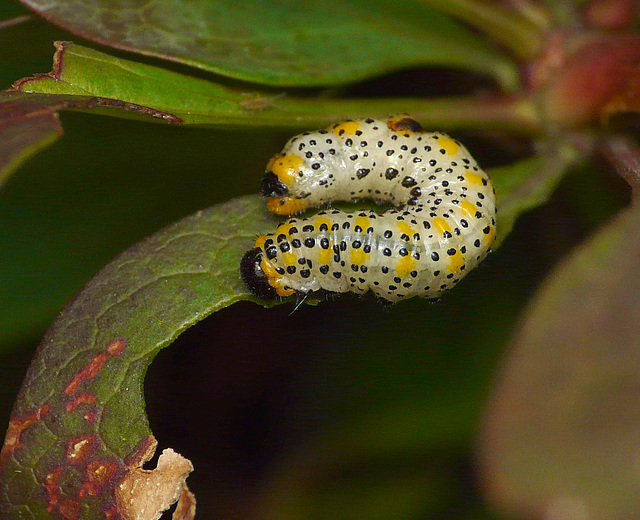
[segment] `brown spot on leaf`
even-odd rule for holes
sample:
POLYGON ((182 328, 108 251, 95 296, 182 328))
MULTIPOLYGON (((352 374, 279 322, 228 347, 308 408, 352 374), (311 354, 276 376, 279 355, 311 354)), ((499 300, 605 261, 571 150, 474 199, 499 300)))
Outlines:
POLYGON ((59 512, 63 516, 65 520, 78 520, 80 513, 80 505, 76 502, 70 499, 66 499, 61 502, 58 508, 59 512))
POLYGON ((100 371, 110 356, 115 356, 120 354, 124 348, 126 344, 123 340, 115 340, 107 346, 106 353, 97 354, 86 366, 75 375, 65 389, 65 394, 72 395, 76 393, 80 384, 95 377, 100 371))
POLYGON ((45 478, 45 489, 47 494, 48 500, 48 504, 47 511, 51 513, 57 505, 59 500, 59 491, 58 484, 60 476, 62 472, 62 467, 57 467, 50 472, 45 478))
POLYGON ((117 469, 115 464, 108 462, 96 460, 91 462, 86 469, 86 475, 87 479, 79 493, 79 498, 83 498, 85 496, 96 496, 100 494, 102 490, 109 482, 114 475, 117 469))
POLYGON ((48 404, 43 404, 35 413, 21 417, 15 417, 11 419, 9 425, 2 450, 0 453, 0 466, 4 463, 6 459, 22 446, 20 438, 23 431, 49 413, 50 409, 48 404))
POLYGON ((273 101, 278 98, 282 97, 286 95, 286 93, 282 93, 272 97, 261 97, 261 96, 250 98, 244 100, 239 103, 241 107, 247 110, 256 111, 261 111, 271 107, 275 107, 273 101))
POLYGON ((66 412, 70 413, 76 410, 80 405, 87 404, 93 405, 96 401, 95 395, 88 393, 80 394, 67 404, 65 408, 66 412))
POLYGON ((191 462, 170 448, 163 451, 159 458, 156 469, 152 470, 142 469, 143 464, 151 458, 155 450, 157 443, 154 438, 150 436, 146 440, 145 444, 141 445, 132 459, 133 464, 115 489, 116 500, 120 514, 124 520, 155 520, 174 503, 179 501, 173 518, 183 520, 192 520, 195 515, 195 497, 189 492, 185 482, 186 478, 193 469, 191 462), (181 516, 176 517, 178 510, 181 516))
POLYGON ((78 436, 71 439, 68 444, 66 454, 66 458, 68 462, 75 465, 83 463, 91 452, 95 449, 96 443, 95 437, 91 435, 81 435, 83 436, 78 436))
POLYGON ((113 356, 119 355, 124 349, 126 345, 126 342, 122 340, 116 340, 109 344, 107 348, 107 353, 113 356))

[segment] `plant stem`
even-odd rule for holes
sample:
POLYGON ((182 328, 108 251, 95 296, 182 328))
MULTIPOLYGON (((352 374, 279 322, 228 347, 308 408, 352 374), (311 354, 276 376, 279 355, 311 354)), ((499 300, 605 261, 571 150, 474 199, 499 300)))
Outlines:
MULTIPOLYGON (((497 128, 525 134, 533 134, 540 130, 540 123, 534 105, 529 99, 515 96, 502 96, 488 97, 469 96, 465 97, 421 98, 382 98, 370 99, 280 98, 274 106, 283 110, 283 123, 292 123, 291 113, 295 114, 295 125, 307 128, 332 122, 346 116, 351 118, 383 116, 399 113, 407 113, 418 120, 427 130, 450 129, 468 129, 497 128)), ((273 122, 273 112, 271 116, 273 122)))
MULTIPOLYGON (((531 15, 535 12, 531 9, 509 8, 490 0, 420 0, 423 2, 439 10, 462 20, 483 32, 513 52, 515 56, 523 60, 528 60, 534 57, 542 50, 544 41, 544 32, 548 26, 547 17, 541 14, 539 7, 535 10, 536 16, 531 15)), ((518 0, 518 6, 526 4, 532 6, 529 2, 518 0)))

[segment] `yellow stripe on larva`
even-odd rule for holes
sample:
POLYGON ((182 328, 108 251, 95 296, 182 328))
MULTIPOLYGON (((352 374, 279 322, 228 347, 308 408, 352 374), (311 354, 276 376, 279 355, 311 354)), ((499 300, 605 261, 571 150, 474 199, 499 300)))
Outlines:
POLYGON ((400 258, 397 264, 396 269, 398 276, 403 277, 407 275, 414 270, 416 264, 416 260, 410 255, 405 256, 400 258))
POLYGON ((437 143, 441 148, 445 150, 448 155, 454 155, 458 153, 460 147, 453 139, 445 137, 438 139, 437 143))
POLYGON ((401 233, 408 235, 410 237, 414 237, 412 236, 418 232, 416 231, 403 221, 398 221, 397 224, 399 229, 401 233))
POLYGON ((302 199, 298 199, 290 197, 284 197, 280 198, 276 197, 271 197, 267 199, 267 206, 269 210, 278 215, 289 215, 301 212, 307 208, 307 203, 302 199))
POLYGON ((483 185, 483 180, 484 178, 480 175, 473 172, 467 171, 464 175, 468 182, 471 184, 480 186, 483 185))
POLYGON ((486 241, 488 247, 490 247, 493 243, 495 239, 495 231, 494 227, 491 227, 489 233, 485 235, 485 243, 486 241))
POLYGON ((446 233, 451 233, 451 228, 449 225, 443 218, 439 217, 435 217, 433 221, 433 225, 438 231, 444 235, 446 233))
POLYGON ((319 232, 319 229, 323 224, 327 226, 330 230, 332 224, 331 220, 325 216, 318 215, 314 220, 315 225, 319 232))
POLYGON ((369 226, 370 223, 368 218, 363 216, 358 216, 355 220, 355 226, 359 226, 364 230, 362 231, 366 231, 369 226))
POLYGON ((290 186, 295 179, 297 174, 301 169, 304 159, 294 154, 280 154, 273 157, 269 162, 267 166, 267 171, 273 172, 281 182, 288 186, 290 186))
POLYGON ((280 281, 281 280, 277 280, 274 284, 270 284, 275 288, 277 294, 282 297, 287 297, 292 295, 295 294, 295 290, 291 288, 285 288, 280 281))
POLYGON ((354 121, 346 121, 335 126, 331 129, 338 135, 352 135, 356 133, 360 128, 359 122, 354 121))
POLYGON ((265 247, 264 248, 264 244, 267 238, 267 235, 263 234, 261 235, 260 235, 256 238, 255 247, 260 249, 264 251, 265 247))
POLYGON ((318 260, 321 265, 326 265, 330 263, 332 252, 333 241, 331 241, 328 249, 320 249, 318 256, 318 260))
POLYGON ((270 281, 279 277, 280 276, 272 265, 270 261, 265 258, 263 258, 260 263, 260 267, 264 273, 270 281))
POLYGON ((352 249, 351 256, 351 264, 359 266, 363 264, 369 259, 370 253, 365 253, 363 249, 352 249))
POLYGON ((465 263, 464 257, 460 250, 457 250, 455 254, 449 257, 450 258, 448 268, 450 272, 456 272, 460 270, 460 269, 465 263))
POLYGON ((460 204, 461 209, 470 217, 474 217, 474 216, 477 211, 476 207, 468 201, 467 200, 463 200, 460 204))
POLYGON ((283 258, 286 266, 296 265, 297 259, 296 255, 291 252, 290 252, 283 254, 283 258))

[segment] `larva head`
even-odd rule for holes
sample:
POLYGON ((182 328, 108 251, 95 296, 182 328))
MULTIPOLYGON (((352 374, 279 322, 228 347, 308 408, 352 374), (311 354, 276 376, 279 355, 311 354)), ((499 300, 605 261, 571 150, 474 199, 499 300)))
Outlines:
POLYGON ((274 300, 277 296, 276 290, 269 284, 269 279, 261 268, 261 263, 263 259, 263 251, 257 247, 245 253, 241 261, 240 271, 243 280, 251 292, 260 298, 267 300, 274 300))
POLYGON ((294 153, 280 153, 272 158, 269 162, 262 183, 262 193, 266 199, 268 208, 273 212, 280 215, 288 215, 298 213, 307 208, 308 204, 304 201, 299 192, 299 180, 303 175, 303 171, 305 167, 304 160, 294 153))

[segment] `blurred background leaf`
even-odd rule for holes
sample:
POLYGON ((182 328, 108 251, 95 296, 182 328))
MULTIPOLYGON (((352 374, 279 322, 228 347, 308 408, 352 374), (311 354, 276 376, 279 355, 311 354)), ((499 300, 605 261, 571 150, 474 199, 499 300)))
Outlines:
POLYGON ((493 74, 507 84, 515 85, 516 70, 507 59, 472 32, 435 9, 417 1, 389 2, 382 0, 353 0, 349 2, 325 0, 304 4, 291 0, 268 3, 258 0, 222 1, 192 0, 186 3, 176 0, 149 3, 135 2, 123 5, 107 1, 74 0, 62 2, 23 0, 24 4, 35 10, 49 20, 86 38, 106 45, 176 61, 233 78, 272 85, 311 86, 351 83, 369 77, 416 66, 452 66, 493 74))
POLYGON ((638 351, 640 316, 640 288, 637 275, 640 249, 639 208, 632 207, 621 214, 586 242, 555 269, 535 297, 517 334, 485 418, 481 455, 485 485, 496 505, 522 518, 540 510, 548 517, 568 518, 577 516, 605 519, 621 519, 639 516, 640 506, 637 491, 639 413, 637 403, 640 396, 640 358, 638 351))

